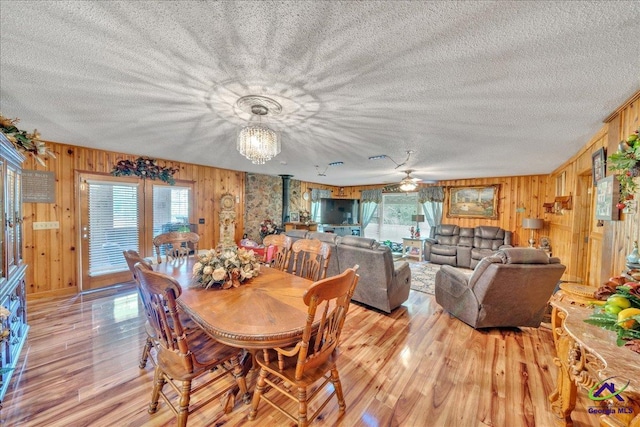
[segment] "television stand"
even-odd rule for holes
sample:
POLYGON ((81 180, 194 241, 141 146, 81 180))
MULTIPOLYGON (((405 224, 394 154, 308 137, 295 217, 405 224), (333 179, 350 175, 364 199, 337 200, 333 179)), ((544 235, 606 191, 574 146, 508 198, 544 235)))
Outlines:
POLYGON ((338 225, 326 224, 322 224, 322 231, 326 233, 334 233, 340 236, 361 236, 361 226, 357 224, 353 225, 344 225, 342 224, 338 225))

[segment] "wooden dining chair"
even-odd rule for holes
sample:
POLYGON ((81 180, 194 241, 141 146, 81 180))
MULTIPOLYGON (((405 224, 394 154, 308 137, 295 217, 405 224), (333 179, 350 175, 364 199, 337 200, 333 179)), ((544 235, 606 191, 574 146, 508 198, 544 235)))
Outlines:
MULTIPOLYGON (((142 292, 136 275, 135 266, 138 262, 147 269, 152 270, 151 265, 134 250, 127 250, 122 252, 132 274, 133 280, 136 282, 140 297, 144 305, 146 305, 144 299, 145 297, 142 292)), ((145 323, 145 329, 147 336, 146 341, 143 347, 142 353, 139 364, 139 369, 144 369, 151 354, 151 350, 154 346, 156 341, 155 332, 147 320, 145 323)), ((154 366, 156 365, 155 359, 151 356, 151 361, 154 366)))
POLYGON ((281 348, 266 349, 256 354, 255 360, 260 368, 258 380, 252 401, 249 420, 255 420, 260 402, 263 400, 283 413, 299 426, 306 426, 316 418, 333 396, 337 396, 340 417, 344 414, 346 406, 336 363, 338 355, 337 350, 341 333, 353 293, 360 277, 356 273, 358 265, 339 274, 316 282, 304 293, 303 300, 308 307, 308 314, 301 340, 294 347, 285 349, 281 348), (325 396, 322 392, 330 381, 334 388, 311 416, 307 416, 307 409, 311 400, 318 396, 325 396), (282 393, 291 400, 296 401, 298 409, 297 415, 292 414, 289 401, 272 397, 275 392, 282 393), (320 381, 323 382, 316 388, 309 389, 320 381))
POLYGON ((299 239, 293 243, 289 255, 289 259, 286 263, 289 272, 298 276, 314 281, 326 278, 327 270, 331 253, 331 248, 329 244, 316 239, 299 239))
POLYGON ((276 249, 272 259, 269 262, 271 267, 281 270, 287 270, 287 265, 288 255, 291 250, 292 240, 290 237, 283 234, 273 234, 265 236, 263 240, 263 244, 265 247, 265 257, 267 256, 270 247, 274 246, 276 249))
POLYGON ((239 389, 243 396, 248 394, 243 368, 239 361, 242 350, 224 345, 213 339, 200 328, 191 330, 186 334, 179 315, 176 301, 182 291, 180 285, 173 277, 147 269, 139 262, 134 268, 144 297, 146 314, 157 336, 157 362, 151 399, 148 412, 153 414, 157 411, 159 398, 162 398, 176 415, 178 426, 185 427, 190 414, 205 405, 226 395, 225 413, 230 412, 235 402, 235 392, 239 389), (169 396, 162 390, 167 382, 178 396, 177 406, 173 404, 169 396), (194 405, 190 405, 191 395, 201 390, 202 398, 194 405), (207 375, 211 376, 206 381, 198 382, 198 386, 192 389, 192 380, 207 375))
POLYGON ((199 234, 192 232, 174 232, 161 233, 153 238, 153 244, 156 251, 158 264, 162 262, 162 252, 164 251, 165 259, 168 263, 171 259, 176 259, 180 260, 188 258, 189 254, 197 255, 198 250, 199 234))

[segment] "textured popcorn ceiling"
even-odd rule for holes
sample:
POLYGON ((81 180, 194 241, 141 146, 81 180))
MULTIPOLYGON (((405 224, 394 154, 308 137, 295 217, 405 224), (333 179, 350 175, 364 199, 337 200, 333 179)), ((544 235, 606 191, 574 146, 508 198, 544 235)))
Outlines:
POLYGON ((602 125, 602 120, 640 87, 640 2, 548 2, 503 1, 435 2, 332 2, 85 1, 0 1, 0 112, 9 117, 20 117, 23 130, 38 129, 46 140, 265 174, 292 174, 296 179, 339 185, 399 182, 402 169, 416 169, 415 176, 428 180, 549 173, 577 152, 602 125), (235 150, 236 131, 249 116, 233 107, 239 97, 252 94, 267 95, 283 104, 283 113, 271 120, 283 133, 282 153, 264 166, 252 165, 235 150), (390 160, 369 161, 367 157, 386 153, 400 164, 407 150, 416 150, 407 164, 397 170, 390 160), (344 161, 344 166, 329 167, 325 177, 318 176, 315 164, 322 172, 329 162, 344 161))

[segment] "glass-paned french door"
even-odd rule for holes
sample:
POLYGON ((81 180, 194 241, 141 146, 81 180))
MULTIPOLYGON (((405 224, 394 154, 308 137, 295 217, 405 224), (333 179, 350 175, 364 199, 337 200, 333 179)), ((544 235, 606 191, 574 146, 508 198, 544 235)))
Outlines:
POLYGON ((183 226, 189 226, 192 209, 192 189, 190 184, 171 186, 138 179, 79 173, 81 231, 80 232, 81 260, 79 264, 82 268, 80 290, 86 291, 132 280, 123 254, 123 250, 136 250, 143 256, 154 257, 152 241, 154 236, 163 232, 176 230, 183 226))

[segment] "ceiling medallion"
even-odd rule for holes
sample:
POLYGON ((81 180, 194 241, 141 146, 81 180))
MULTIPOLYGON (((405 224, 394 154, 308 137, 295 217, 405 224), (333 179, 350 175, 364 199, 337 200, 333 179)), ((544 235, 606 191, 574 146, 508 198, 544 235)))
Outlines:
POLYGON ((240 129, 237 139, 237 150, 254 164, 264 164, 281 152, 281 145, 279 133, 268 127, 266 123, 263 123, 263 117, 272 116, 282 113, 282 106, 276 101, 269 98, 257 95, 250 95, 238 99, 236 106, 243 111, 250 113, 251 117, 248 124, 240 129))

